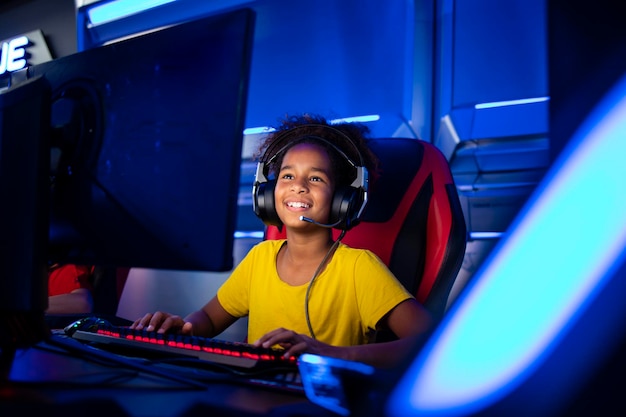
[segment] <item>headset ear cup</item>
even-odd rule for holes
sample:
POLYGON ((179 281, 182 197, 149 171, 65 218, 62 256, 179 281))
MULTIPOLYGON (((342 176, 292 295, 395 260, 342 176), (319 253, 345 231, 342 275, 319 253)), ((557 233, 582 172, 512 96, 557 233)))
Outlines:
POLYGON ((346 186, 335 189, 330 215, 329 223, 340 222, 335 227, 336 229, 345 230, 349 230, 358 224, 357 211, 361 205, 363 200, 362 193, 354 187, 346 186))
POLYGON ((279 217, 276 211, 275 202, 274 191, 276 184, 276 180, 270 180, 266 182, 258 184, 254 197, 256 201, 255 208, 255 214, 262 220, 264 224, 280 227, 282 226, 282 222, 279 217))

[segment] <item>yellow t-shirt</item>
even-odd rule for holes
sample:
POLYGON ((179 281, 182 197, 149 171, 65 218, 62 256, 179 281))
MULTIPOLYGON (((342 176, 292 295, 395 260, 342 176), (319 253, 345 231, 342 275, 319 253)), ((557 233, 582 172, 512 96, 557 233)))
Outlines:
MULTIPOLYGON (((317 340, 336 346, 348 346, 367 343, 371 332, 383 316, 401 302, 413 297, 378 258, 368 250, 356 249, 340 244, 330 262, 314 282, 309 295, 309 311, 310 321, 317 340)), ((310 336, 305 316, 305 298, 308 285, 292 286, 282 281, 276 270, 276 257, 285 240, 267 240, 254 246, 217 292, 217 298, 228 313, 236 317, 248 316, 248 340, 252 342, 271 330, 281 327, 310 336)))

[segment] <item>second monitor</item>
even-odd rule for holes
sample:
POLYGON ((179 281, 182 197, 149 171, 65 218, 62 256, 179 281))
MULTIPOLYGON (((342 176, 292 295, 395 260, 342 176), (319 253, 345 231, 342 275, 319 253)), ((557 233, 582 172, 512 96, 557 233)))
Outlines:
POLYGON ((254 21, 253 11, 243 10, 208 17, 40 64, 29 69, 29 77, 43 76, 52 86, 53 161, 51 191, 50 259, 55 262, 202 271, 224 271, 232 268, 241 154, 254 21))

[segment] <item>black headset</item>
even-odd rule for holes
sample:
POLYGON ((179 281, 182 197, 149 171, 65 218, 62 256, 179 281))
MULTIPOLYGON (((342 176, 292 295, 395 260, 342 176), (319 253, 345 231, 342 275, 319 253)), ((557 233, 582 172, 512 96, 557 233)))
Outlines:
POLYGON ((348 186, 340 186, 335 189, 332 201, 328 224, 320 223, 312 219, 301 216, 301 220, 316 224, 323 227, 334 228, 345 231, 349 230, 358 224, 363 211, 367 203, 369 177, 367 169, 364 165, 362 156, 354 142, 344 133, 337 129, 326 125, 313 125, 309 124, 285 131, 265 152, 258 162, 253 188, 253 206, 255 214, 267 225, 282 226, 282 222, 276 211, 274 192, 276 184, 276 179, 268 179, 268 173, 271 162, 292 146, 312 139, 327 144, 340 154, 355 170, 355 180, 348 186), (360 160, 358 165, 335 145, 327 140, 316 135, 305 134, 298 136, 300 130, 307 129, 312 127, 322 127, 326 129, 330 129, 333 134, 343 138, 354 148, 360 160), (295 139, 294 141, 279 147, 286 139, 295 139))

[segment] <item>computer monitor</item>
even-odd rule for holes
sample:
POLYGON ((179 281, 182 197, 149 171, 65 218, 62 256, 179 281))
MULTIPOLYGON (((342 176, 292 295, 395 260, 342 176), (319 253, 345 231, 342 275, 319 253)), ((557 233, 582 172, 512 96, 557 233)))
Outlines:
POLYGON ((254 13, 247 8, 188 22, 34 66, 28 70, 31 77, 43 76, 52 86, 51 116, 53 129, 50 243, 49 258, 54 262, 201 271, 225 271, 232 268, 241 155, 254 20, 254 13))
POLYGON ((0 177, 2 242, 0 286, 0 352, 45 338, 43 314, 47 306, 47 262, 203 271, 225 271, 232 268, 243 133, 255 13, 243 9, 192 21, 34 66, 11 76, 9 87, 0 93, 0 177))
POLYGON ((45 327, 43 323, 43 312, 47 306, 47 286, 46 259, 48 235, 48 201, 50 109, 50 86, 44 78, 38 77, 24 82, 17 88, 9 88, 0 92, 0 194, 2 201, 0 208, 0 262, 2 268, 0 275, 0 353, 3 367, 12 349, 39 341, 45 336, 45 327))

